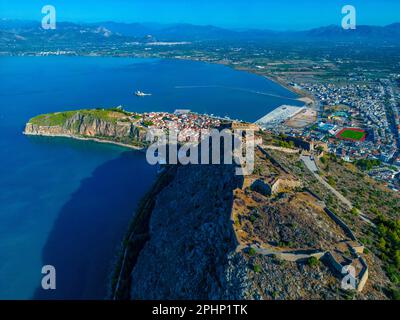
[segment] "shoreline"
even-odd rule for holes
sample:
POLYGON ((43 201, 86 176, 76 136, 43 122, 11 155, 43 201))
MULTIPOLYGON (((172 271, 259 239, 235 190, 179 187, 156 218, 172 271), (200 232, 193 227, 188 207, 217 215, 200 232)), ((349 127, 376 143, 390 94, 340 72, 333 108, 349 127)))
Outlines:
POLYGON ((136 146, 123 143, 104 139, 85 137, 78 136, 74 135, 60 134, 40 134, 26 133, 24 130, 23 134, 27 136, 33 136, 50 137, 54 137, 65 138, 84 141, 90 141, 98 143, 109 144, 115 145, 126 148, 144 152, 147 149, 144 147, 138 147, 136 146))
POLYGON ((232 65, 227 65, 238 71, 245 71, 262 77, 278 85, 299 96, 296 100, 303 102, 306 106, 311 103, 311 108, 317 110, 317 104, 318 104, 315 98, 311 95, 301 90, 295 89, 295 88, 291 86, 282 79, 276 76, 272 75, 267 75, 255 70, 247 68, 243 68, 232 65))

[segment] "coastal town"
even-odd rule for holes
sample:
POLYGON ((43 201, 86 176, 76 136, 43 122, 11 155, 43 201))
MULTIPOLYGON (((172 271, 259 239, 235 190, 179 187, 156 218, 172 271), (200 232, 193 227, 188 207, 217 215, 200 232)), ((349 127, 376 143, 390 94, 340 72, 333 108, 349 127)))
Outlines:
MULTIPOLYGON (((353 83, 349 82, 345 84, 313 82, 291 82, 287 84, 292 90, 303 95, 299 100, 305 102, 304 106, 298 106, 282 105, 255 122, 259 128, 277 134, 284 134, 290 137, 295 137, 325 145, 328 152, 345 161, 363 165, 363 169, 374 179, 384 182, 390 188, 394 190, 400 190, 400 106, 400 92, 397 84, 400 80, 400 73, 389 79, 381 79, 372 83, 353 83)), ((198 139, 201 130, 219 127, 223 120, 213 115, 203 115, 182 109, 172 113, 154 112, 142 114, 142 122, 151 128, 175 130, 179 133, 178 138, 180 142, 198 139)))
POLYGON ((341 85, 332 83, 310 82, 292 83, 288 84, 296 91, 305 92, 308 96, 312 96, 314 101, 313 105, 304 107, 284 106, 275 110, 257 122, 265 129, 277 133, 282 133, 289 136, 300 137, 308 141, 324 142, 328 151, 344 161, 369 164, 367 170, 370 176, 385 183, 394 190, 400 190, 399 176, 400 170, 400 124, 399 120, 400 104, 400 92, 396 84, 400 75, 396 75, 393 80, 381 79, 375 83, 363 84, 349 82, 341 85), (314 121, 305 122, 299 127, 294 120, 312 108, 319 114, 314 121))
POLYGON ((221 120, 212 116, 204 115, 195 113, 187 109, 177 109, 174 113, 160 112, 151 112, 142 114, 140 119, 141 123, 151 129, 171 130, 177 133, 178 142, 198 141, 203 130, 207 130, 221 126, 221 120))

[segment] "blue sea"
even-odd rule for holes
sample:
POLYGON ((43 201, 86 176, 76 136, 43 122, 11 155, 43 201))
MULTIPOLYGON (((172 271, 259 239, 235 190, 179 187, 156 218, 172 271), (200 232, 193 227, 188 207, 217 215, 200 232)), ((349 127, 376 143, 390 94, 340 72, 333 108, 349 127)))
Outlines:
POLYGON ((27 137, 22 134, 26 122, 35 115, 57 111, 87 108, 124 106, 129 111, 169 111, 184 109, 251 121, 255 121, 282 104, 301 105, 294 94, 267 79, 245 72, 236 71, 226 66, 178 60, 87 57, 0 57, 0 299, 104 299, 107 294, 110 271, 121 241, 140 198, 148 191, 156 177, 156 169, 145 162, 145 154, 116 146, 61 138, 27 137), (53 265, 56 269, 57 289, 50 291, 41 290, 41 270, 43 265, 53 265), (137 90, 153 93, 150 97, 138 98, 133 93, 137 90))

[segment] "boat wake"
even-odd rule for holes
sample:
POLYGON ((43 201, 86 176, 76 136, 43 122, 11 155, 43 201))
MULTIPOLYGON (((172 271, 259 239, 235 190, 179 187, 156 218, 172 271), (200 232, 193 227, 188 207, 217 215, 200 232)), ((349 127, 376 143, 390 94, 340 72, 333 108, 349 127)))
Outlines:
POLYGON ((292 98, 279 95, 266 92, 263 92, 249 89, 234 87, 223 86, 217 85, 204 85, 202 86, 176 86, 173 88, 178 89, 192 89, 211 88, 215 88, 226 89, 231 90, 245 92, 260 95, 268 96, 273 97, 290 100, 294 101, 298 101, 298 98, 292 98))

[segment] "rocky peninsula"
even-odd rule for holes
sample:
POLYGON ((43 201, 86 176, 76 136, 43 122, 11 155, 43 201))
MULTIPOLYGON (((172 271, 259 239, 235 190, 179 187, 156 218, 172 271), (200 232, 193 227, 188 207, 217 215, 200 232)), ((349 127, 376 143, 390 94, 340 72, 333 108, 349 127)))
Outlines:
POLYGON ((59 112, 41 115, 35 117, 29 120, 25 127, 24 134, 29 135, 60 137, 64 137, 108 143, 112 143, 131 148, 138 149, 143 149, 146 145, 146 138, 147 128, 141 124, 141 117, 139 114, 126 112, 120 108, 114 108, 110 109, 94 109, 59 112))

